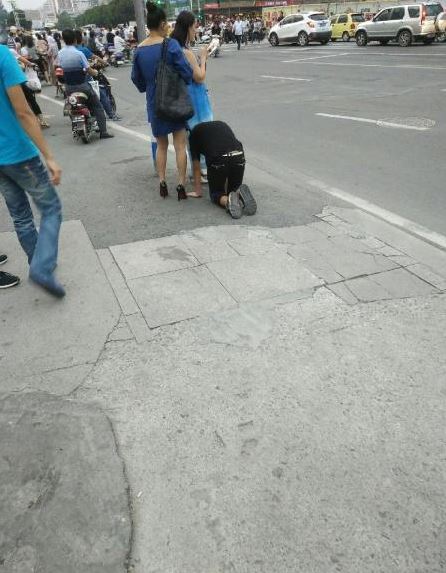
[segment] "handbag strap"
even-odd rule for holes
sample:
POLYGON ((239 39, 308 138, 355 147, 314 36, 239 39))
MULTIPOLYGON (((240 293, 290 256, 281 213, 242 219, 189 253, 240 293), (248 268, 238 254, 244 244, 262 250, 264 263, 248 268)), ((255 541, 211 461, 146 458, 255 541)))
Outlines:
POLYGON ((164 63, 166 63, 167 57, 167 51, 169 40, 169 38, 165 38, 163 41, 162 46, 161 57, 161 61, 164 63))

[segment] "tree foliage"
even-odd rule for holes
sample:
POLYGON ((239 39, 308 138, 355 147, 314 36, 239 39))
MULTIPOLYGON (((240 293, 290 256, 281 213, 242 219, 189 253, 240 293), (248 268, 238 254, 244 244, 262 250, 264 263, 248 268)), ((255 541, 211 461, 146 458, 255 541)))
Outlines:
POLYGON ((135 15, 132 0, 113 0, 108 4, 106 4, 89 9, 76 19, 76 24, 79 26, 83 26, 89 24, 94 24, 107 27, 116 25, 122 23, 126 23, 135 19, 135 15))
POLYGON ((64 11, 59 15, 56 26, 58 30, 63 30, 69 28, 74 28, 75 23, 71 15, 64 11))

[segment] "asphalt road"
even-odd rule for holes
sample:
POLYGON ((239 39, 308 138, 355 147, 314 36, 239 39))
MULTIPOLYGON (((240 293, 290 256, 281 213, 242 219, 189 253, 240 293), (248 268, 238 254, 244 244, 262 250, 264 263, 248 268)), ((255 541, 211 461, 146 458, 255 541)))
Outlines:
MULTIPOLYGON (((248 224, 275 226, 306 223, 327 204, 340 202, 332 196, 337 190, 411 220, 431 230, 446 234, 446 196, 443 191, 442 177, 445 146, 445 98, 446 44, 417 45, 405 50, 395 46, 371 45, 364 49, 340 42, 326 46, 312 45, 305 48, 290 46, 271 47, 266 43, 236 51, 234 46, 225 46, 220 57, 209 62, 207 80, 216 118, 228 121, 244 144, 249 164, 247 177, 259 200, 259 212, 248 224), (372 120, 386 120, 392 126, 378 126, 372 120), (322 114, 360 119, 360 121, 317 115, 322 114), (426 129, 403 129, 392 124, 407 126, 426 129)), ((114 140, 83 145, 72 141, 68 119, 61 116, 61 106, 47 99, 41 100, 42 107, 50 116, 52 127, 46 133, 64 169, 64 179, 60 191, 63 200, 65 219, 82 219, 96 248, 175 233, 180 230, 228 222, 227 215, 205 201, 178 202, 172 199, 161 201, 157 192, 148 143, 138 138, 138 134, 148 134, 144 99, 129 82, 130 66, 108 70, 123 121, 119 125, 131 131, 117 131, 114 140)), ((3 206, 0 210, 0 231, 12 228, 3 206)), ((44 96, 54 98, 54 88, 44 88, 44 96)))

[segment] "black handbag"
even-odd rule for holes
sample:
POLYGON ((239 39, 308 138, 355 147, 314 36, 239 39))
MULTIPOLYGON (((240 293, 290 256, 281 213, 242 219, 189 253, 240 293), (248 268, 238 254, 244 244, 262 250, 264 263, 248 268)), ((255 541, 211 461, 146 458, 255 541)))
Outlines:
POLYGON ((156 76, 155 107, 155 112, 158 118, 164 120, 178 122, 186 121, 194 116, 194 111, 185 81, 171 66, 167 64, 167 51, 169 39, 165 38, 163 42, 161 50, 161 57, 156 76))

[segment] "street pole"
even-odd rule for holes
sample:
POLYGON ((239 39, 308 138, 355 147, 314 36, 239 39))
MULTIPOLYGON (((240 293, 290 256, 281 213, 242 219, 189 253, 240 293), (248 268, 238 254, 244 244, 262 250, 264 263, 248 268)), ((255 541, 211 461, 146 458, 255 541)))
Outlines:
POLYGON ((137 26, 138 40, 139 43, 143 41, 146 37, 146 15, 145 6, 142 0, 133 0, 134 9, 135 13, 135 18, 137 26))

